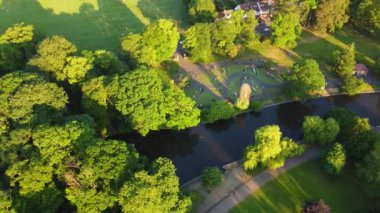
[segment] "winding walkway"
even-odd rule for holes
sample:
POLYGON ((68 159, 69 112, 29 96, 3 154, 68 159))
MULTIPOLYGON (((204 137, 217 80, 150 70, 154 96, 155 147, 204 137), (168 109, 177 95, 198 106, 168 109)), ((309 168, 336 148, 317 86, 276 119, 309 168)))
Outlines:
POLYGON ((249 179, 231 191, 225 192, 228 193, 224 195, 224 197, 215 203, 211 203, 206 200, 197 210, 197 212, 223 213, 227 212, 250 195, 261 187, 281 174, 305 162, 318 157, 322 151, 317 148, 309 148, 306 153, 299 157, 287 160, 282 168, 271 170, 268 169, 249 179))

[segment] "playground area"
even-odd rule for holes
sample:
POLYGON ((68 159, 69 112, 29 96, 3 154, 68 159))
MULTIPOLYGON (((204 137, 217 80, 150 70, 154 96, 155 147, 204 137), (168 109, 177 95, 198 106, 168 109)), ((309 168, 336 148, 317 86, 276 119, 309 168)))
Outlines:
POLYGON ((203 70, 182 70, 190 77, 190 81, 187 87, 184 88, 187 95, 195 100, 200 106, 208 105, 213 101, 222 99, 235 102, 238 96, 241 85, 245 83, 251 86, 252 92, 251 99, 261 99, 281 92, 281 90, 284 81, 281 75, 283 69, 276 67, 268 67, 263 59, 255 61, 226 61, 222 63, 216 63, 208 65, 198 65, 203 70))

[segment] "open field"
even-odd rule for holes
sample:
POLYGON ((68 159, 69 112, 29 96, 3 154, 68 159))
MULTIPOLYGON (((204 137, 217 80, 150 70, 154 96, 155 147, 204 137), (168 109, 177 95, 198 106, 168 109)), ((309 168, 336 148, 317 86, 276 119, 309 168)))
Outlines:
POLYGON ((345 28, 344 30, 339 31, 332 35, 324 34, 325 35, 316 34, 306 31, 303 32, 302 39, 299 44, 294 50, 294 51, 299 57, 304 58, 310 57, 327 63, 332 62, 333 57, 333 52, 337 50, 341 50, 345 47, 353 42, 355 42, 357 52, 356 53, 357 61, 367 63, 365 64, 371 65, 375 61, 377 57, 380 57, 380 43, 374 39, 364 36, 360 34, 355 30, 349 28, 345 28))
POLYGON ((163 0, 159 1, 151 0, 67 0, 0 0, 0 31, 4 30, 9 26, 19 22, 23 22, 33 24, 43 33, 48 35, 59 34, 64 36, 71 41, 81 49, 104 49, 118 51, 120 44, 120 38, 124 35, 133 32, 141 32, 146 24, 159 18, 168 18, 173 19, 183 26, 187 25, 187 19, 185 7, 182 1, 174 0, 163 0))
POLYGON ((347 171, 341 176, 334 176, 328 175, 321 171, 319 166, 318 161, 312 161, 301 165, 280 176, 274 180, 268 183, 258 191, 237 206, 231 211, 232 213, 243 212, 300 212, 305 201, 309 201, 323 199, 331 208, 333 212, 366 212, 370 202, 365 195, 356 179, 352 171, 347 171))

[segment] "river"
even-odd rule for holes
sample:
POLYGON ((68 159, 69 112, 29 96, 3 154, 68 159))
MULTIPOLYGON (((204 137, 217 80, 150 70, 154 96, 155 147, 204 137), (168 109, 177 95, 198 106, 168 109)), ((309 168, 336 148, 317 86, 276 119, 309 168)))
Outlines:
POLYGON ((201 124, 195 127, 180 131, 165 130, 149 133, 146 137, 142 137, 136 133, 117 137, 117 139, 122 139, 128 142, 133 142, 140 153, 149 157, 151 160, 161 156, 170 158, 174 163, 177 169, 177 174, 182 184, 200 175, 205 167, 210 166, 221 166, 232 162, 241 159, 243 155, 243 151, 246 146, 254 143, 254 131, 259 127, 270 124, 276 124, 280 126, 283 135, 297 140, 301 138, 302 133, 301 129, 304 116, 311 115, 318 115, 323 116, 330 110, 336 107, 343 107, 352 111, 360 116, 370 118, 371 125, 380 125, 380 94, 362 94, 354 97, 344 96, 340 96, 324 97, 310 100, 304 103, 296 102, 287 103, 269 107, 263 109, 262 113, 245 113, 229 120, 221 121, 209 125, 201 124))

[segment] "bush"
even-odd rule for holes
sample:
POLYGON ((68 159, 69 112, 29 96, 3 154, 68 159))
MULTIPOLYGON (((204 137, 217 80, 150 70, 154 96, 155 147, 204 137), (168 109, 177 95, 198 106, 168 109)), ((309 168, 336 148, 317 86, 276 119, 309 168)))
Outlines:
POLYGON ((345 151, 342 145, 338 143, 336 143, 331 146, 323 153, 322 158, 322 166, 324 170, 328 173, 333 174, 341 174, 345 165, 346 160, 346 156, 345 151))
POLYGON ((209 109, 202 111, 202 120, 206 122, 207 123, 212 123, 218 120, 225 120, 230 118, 234 116, 236 111, 234 107, 231 103, 221 100, 222 101, 218 101, 212 102, 209 109))
POLYGON ((351 96, 355 95, 361 92, 366 89, 367 86, 365 82, 361 79, 357 79, 356 77, 352 76, 353 77, 349 77, 343 80, 343 84, 342 89, 343 93, 344 93, 351 96))
POLYGON ((251 104, 250 109, 254 112, 261 112, 263 108, 263 104, 259 101, 253 101, 251 104))
POLYGON ((215 187, 221 183, 223 181, 224 177, 222 173, 219 168, 215 167, 208 167, 203 171, 202 178, 202 183, 207 187, 215 187))

